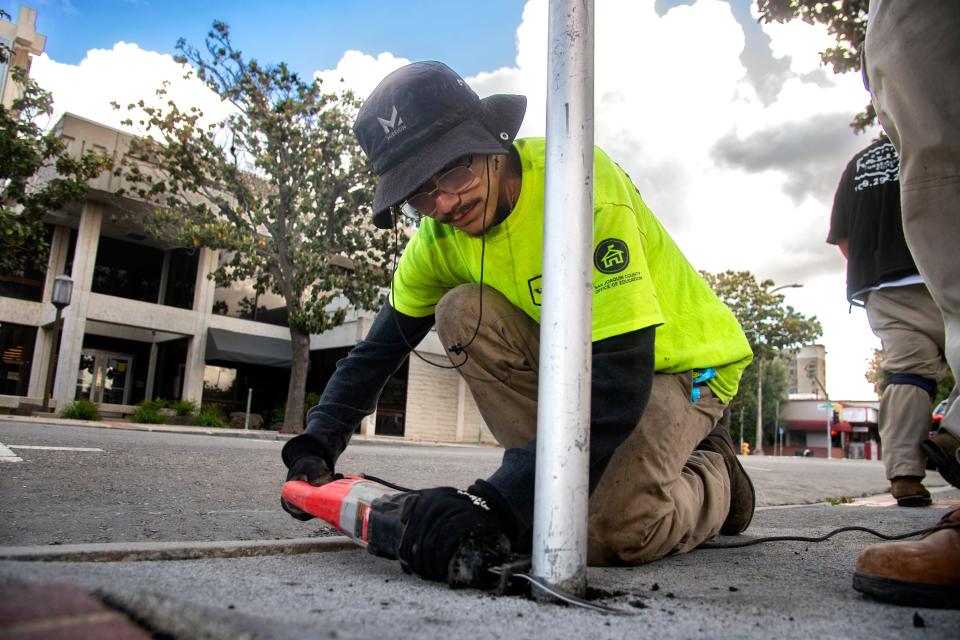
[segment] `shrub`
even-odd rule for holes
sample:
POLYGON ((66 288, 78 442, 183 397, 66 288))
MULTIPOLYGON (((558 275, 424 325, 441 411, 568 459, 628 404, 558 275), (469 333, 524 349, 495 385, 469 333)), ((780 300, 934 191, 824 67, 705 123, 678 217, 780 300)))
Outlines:
POLYGON ((304 410, 303 414, 305 419, 307 413, 310 409, 318 404, 320 400, 320 395, 317 393, 312 391, 305 394, 304 406, 304 410))
POLYGON ((278 423, 282 423, 285 417, 285 408, 281 406, 277 406, 269 410, 265 416, 265 420, 268 425, 278 423))
POLYGON ((164 424, 167 418, 161 414, 160 409, 163 408, 163 401, 155 400, 148 400, 140 403, 135 411, 130 417, 130 422, 145 424, 164 424))
POLYGON ((101 417, 97 405, 87 400, 79 400, 69 405, 68 405, 60 415, 61 418, 79 420, 100 420, 101 417))
POLYGON ((196 402, 189 400, 180 400, 170 403, 169 409, 170 408, 174 410, 177 416, 190 416, 196 414, 198 408, 196 402))
POLYGON ((222 415, 220 409, 215 405, 207 405, 202 407, 192 423, 195 426, 222 428, 228 426, 222 415))

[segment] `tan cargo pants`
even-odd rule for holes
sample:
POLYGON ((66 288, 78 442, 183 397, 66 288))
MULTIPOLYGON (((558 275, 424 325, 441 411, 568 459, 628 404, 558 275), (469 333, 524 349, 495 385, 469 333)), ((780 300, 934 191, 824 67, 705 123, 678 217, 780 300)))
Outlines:
MULTIPOLYGON (((873 331, 882 343, 884 354, 883 370, 887 373, 913 374, 940 382, 947 374, 947 366, 944 356, 944 325, 941 312, 923 284, 885 288, 870 292, 866 302, 867 317, 873 331)), ((925 477, 926 458, 919 445, 927 439, 931 426, 931 396, 922 388, 909 384, 891 384, 886 386, 881 397, 879 421, 879 431, 883 449, 883 459, 888 479, 903 476, 925 477)))
MULTIPOLYGON (((881 124, 900 154, 901 203, 905 238, 930 293, 941 310, 946 328, 944 355, 956 377, 960 379, 960 263, 956 255, 960 240, 960 75, 957 70, 960 51, 960 4, 955 0, 925 0, 921 2, 905 2, 898 0, 871 0, 865 44, 865 65, 874 106, 881 124)), ((960 402, 952 401, 940 426, 960 438, 960 402)))
MULTIPOLYGON (((647 408, 629 438, 617 449, 589 501, 588 560, 591 565, 639 564, 690 550, 718 534, 730 506, 730 483, 725 464, 720 454, 693 449, 720 420, 725 406, 705 387, 698 403, 691 403, 691 374, 656 374, 647 408)), ((459 370, 465 379, 488 427, 503 447, 523 447, 536 436, 539 347, 539 325, 494 290, 484 285, 480 318, 480 285, 461 285, 445 295, 436 309, 436 327, 443 345, 467 344, 480 322, 477 337, 466 347, 467 361, 459 370)), ((464 357, 453 355, 452 361, 459 363, 464 357)))

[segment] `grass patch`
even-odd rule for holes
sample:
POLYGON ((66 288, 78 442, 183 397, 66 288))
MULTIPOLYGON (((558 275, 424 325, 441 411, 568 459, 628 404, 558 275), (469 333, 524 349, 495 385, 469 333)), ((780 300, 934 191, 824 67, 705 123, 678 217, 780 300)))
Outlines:
POLYGON ((97 405, 87 400, 79 400, 67 406, 59 416, 64 419, 85 420, 96 421, 101 419, 97 405))
POLYGON ((222 415, 220 409, 214 405, 208 405, 202 407, 192 422, 193 426, 211 427, 218 428, 224 428, 228 426, 222 415))
POLYGON ((160 411, 164 406, 163 401, 153 400, 148 400, 140 403, 135 411, 130 416, 130 421, 134 423, 147 424, 166 424, 166 417, 160 411))

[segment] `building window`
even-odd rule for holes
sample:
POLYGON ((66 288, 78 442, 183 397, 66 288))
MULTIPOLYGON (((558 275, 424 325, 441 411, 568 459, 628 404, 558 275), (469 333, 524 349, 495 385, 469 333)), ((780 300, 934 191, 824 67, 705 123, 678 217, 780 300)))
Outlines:
POLYGON ((185 309, 192 309, 199 257, 197 250, 179 249, 169 250, 169 259, 166 286, 164 293, 163 304, 169 306, 185 309))
POLYGON ((92 285, 92 292, 119 297, 153 303, 158 303, 163 261, 163 250, 100 236, 92 285))
POLYGON ((37 332, 37 328, 3 322, 0 326, 0 395, 26 396, 28 391, 33 353, 37 332))
MULTIPOLYGON (((212 313, 227 316, 234 317, 281 326, 288 326, 288 316, 285 302, 282 296, 271 292, 258 293, 255 289, 253 280, 242 280, 232 282, 226 287, 219 287, 215 289, 212 313)), ((233 258, 230 252, 225 251, 220 253, 220 264, 222 265, 233 258)))
MULTIPOLYGON (((32 253, 22 250, 17 250, 14 255, 19 268, 12 273, 0 275, 0 297, 7 297, 38 302, 42 300, 43 288, 47 270, 35 264, 32 253)), ((46 240, 48 247, 52 239, 53 229, 52 225, 45 225, 46 240)))
POLYGON ((407 383, 409 371, 409 359, 407 359, 397 372, 389 379, 379 399, 377 408, 375 428, 375 435, 404 436, 405 428, 405 414, 407 394, 407 383))

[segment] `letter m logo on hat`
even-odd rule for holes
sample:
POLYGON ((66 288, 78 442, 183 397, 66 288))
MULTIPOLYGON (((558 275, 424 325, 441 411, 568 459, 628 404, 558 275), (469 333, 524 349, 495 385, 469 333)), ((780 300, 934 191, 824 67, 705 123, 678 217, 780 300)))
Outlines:
POLYGON ((389 135, 396 128, 403 125, 403 120, 399 116, 397 108, 394 104, 392 109, 392 113, 389 120, 383 118, 377 117, 377 120, 383 129, 385 135, 389 135))

